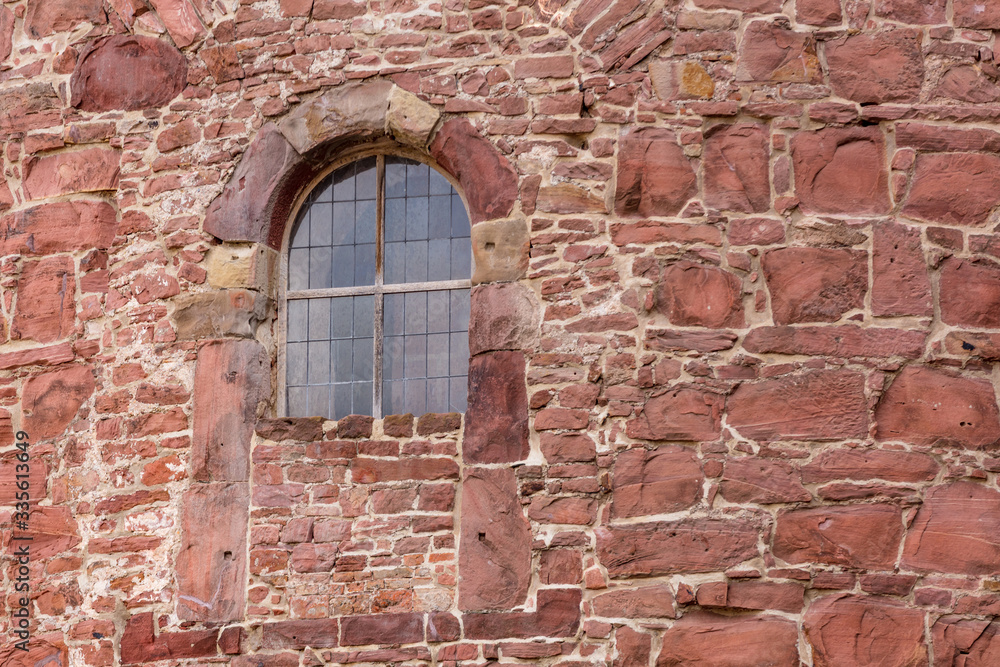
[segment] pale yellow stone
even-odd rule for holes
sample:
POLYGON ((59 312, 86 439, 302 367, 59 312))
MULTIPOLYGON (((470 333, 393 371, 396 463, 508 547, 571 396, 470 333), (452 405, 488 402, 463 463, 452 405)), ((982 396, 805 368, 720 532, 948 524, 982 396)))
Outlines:
POLYGON ((389 106, 386 118, 388 132, 400 143, 422 149, 427 145, 428 140, 440 117, 440 113, 431 105, 421 100, 415 95, 399 87, 394 87, 389 98, 389 106))
POLYGON ((207 271, 209 285, 215 288, 249 288, 269 292, 269 286, 273 284, 278 253, 262 244, 249 244, 227 243, 212 248, 208 253, 204 265, 207 271))
POLYGON ((528 265, 529 233, 526 221, 518 219, 502 220, 476 223, 471 229, 471 237, 475 267, 472 281, 474 285, 482 283, 512 281, 520 279, 525 273, 528 265))

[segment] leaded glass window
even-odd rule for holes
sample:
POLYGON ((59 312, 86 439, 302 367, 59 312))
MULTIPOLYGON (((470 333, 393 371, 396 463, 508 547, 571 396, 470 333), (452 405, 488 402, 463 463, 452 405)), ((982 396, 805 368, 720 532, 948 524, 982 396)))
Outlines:
POLYGON ((293 416, 321 415, 336 419, 349 414, 366 414, 378 417, 389 414, 465 411, 467 396, 469 293, 472 264, 469 219, 462 199, 444 176, 423 163, 395 156, 377 154, 341 167, 322 180, 307 196, 291 232, 287 265, 285 377, 286 414, 293 416))

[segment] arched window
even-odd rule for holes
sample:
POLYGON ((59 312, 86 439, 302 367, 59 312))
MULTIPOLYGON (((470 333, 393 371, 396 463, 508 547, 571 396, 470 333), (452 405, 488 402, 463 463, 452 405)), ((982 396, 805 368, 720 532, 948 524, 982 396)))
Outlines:
POLYGON ((380 154, 354 161, 329 173, 308 193, 289 236, 285 290, 286 340, 284 359, 284 412, 289 416, 324 416, 335 419, 354 413, 379 417, 389 414, 465 411, 467 398, 469 295, 472 260, 469 217, 460 195, 440 172, 415 160, 380 154))

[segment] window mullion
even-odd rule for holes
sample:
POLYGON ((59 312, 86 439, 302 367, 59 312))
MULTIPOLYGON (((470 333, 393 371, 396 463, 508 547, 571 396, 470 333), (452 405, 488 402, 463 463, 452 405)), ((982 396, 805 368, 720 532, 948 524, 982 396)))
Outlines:
POLYGON ((373 415, 377 419, 382 418, 382 366, 383 344, 383 275, 384 253, 384 195, 385 163, 384 156, 380 154, 376 159, 376 262, 374 310, 373 371, 372 405, 373 415))

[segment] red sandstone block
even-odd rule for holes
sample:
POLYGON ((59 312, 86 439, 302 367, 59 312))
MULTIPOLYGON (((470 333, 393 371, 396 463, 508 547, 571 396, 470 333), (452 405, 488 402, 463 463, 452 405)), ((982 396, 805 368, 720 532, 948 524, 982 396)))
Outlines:
POLYGON ((945 23, 946 0, 877 0, 875 8, 876 15, 904 23, 921 25, 926 24, 938 24, 945 23))
POLYGON ((663 273, 661 281, 656 290, 656 310, 668 316, 671 324, 678 326, 700 326, 716 328, 742 328, 745 324, 742 302, 742 283, 736 275, 719 268, 686 261, 669 264, 663 273))
POLYGON ((1000 200, 997 190, 1000 186, 1000 159, 993 155, 966 153, 949 153, 951 154, 918 155, 912 186, 903 209, 904 215, 921 220, 965 226, 982 224, 1000 200), (960 183, 961 187, 960 196, 955 189, 960 183))
POLYGON ((977 2, 973 0, 954 0, 954 23, 955 27, 975 28, 991 30, 1000 28, 1000 8, 990 3, 977 2))
POLYGON ((724 400, 722 396, 714 392, 692 387, 678 387, 648 400, 634 419, 627 423, 627 433, 630 437, 648 440, 674 440, 697 441, 713 440, 719 436, 721 427, 721 415, 724 400))
POLYGON ((818 83, 821 79, 821 68, 817 57, 814 38, 808 33, 792 31, 770 21, 763 20, 750 22, 745 30, 741 43, 736 74, 739 81, 818 83))
POLYGON ((687 614, 664 633, 662 648, 657 659, 657 667, 679 667, 692 664, 727 664, 772 665, 776 667, 794 667, 799 664, 798 649, 798 631, 793 621, 767 615, 726 617, 704 612, 693 612, 687 614))
POLYGON ((617 187, 615 195, 615 212, 622 217, 673 216, 680 212, 686 202, 696 194, 696 178, 690 162, 676 142, 675 134, 671 131, 655 128, 645 128, 631 131, 620 140, 617 187))
POLYGON ((479 613, 465 613, 462 618, 467 639, 503 639, 526 638, 542 636, 551 637, 566 637, 575 635, 578 629, 581 615, 580 606, 582 598, 582 591, 578 589, 540 589, 537 594, 537 612, 479 613))
POLYGON ((724 498, 731 502, 765 504, 809 501, 813 496, 803 487, 796 470, 789 464, 785 462, 746 457, 729 459, 726 463, 723 478, 720 484, 720 490, 724 498))
POLYGON ((217 644, 218 630, 203 630, 183 632, 161 632, 158 636, 154 636, 154 620, 152 612, 133 615, 127 622, 121 641, 121 658, 123 664, 138 664, 152 661, 207 657, 217 655, 217 644))
POLYGON ((542 523, 588 525, 595 523, 597 512, 597 501, 592 499, 576 497, 534 497, 531 502, 529 509, 529 517, 534 521, 542 523))
POLYGON ((458 477, 458 466, 453 459, 445 458, 419 458, 392 460, 357 458, 352 461, 351 466, 353 480, 357 483, 366 483, 392 481, 454 479, 458 477))
POLYGON ((915 102, 919 96, 924 77, 924 61, 921 49, 921 32, 914 30, 898 29, 879 33, 848 36, 827 42, 825 52, 830 72, 830 82, 835 93, 839 96, 862 103, 915 102))
POLYGON ((927 664, 927 649, 924 639, 924 611, 904 607, 902 603, 884 598, 838 594, 819 599, 811 604, 805 616, 804 624, 807 638, 812 647, 817 665, 866 664, 893 665, 897 666, 927 664), (875 624, 869 622, 869 618, 880 618, 886 621, 875 624))
POLYGON ((276 649, 285 648, 302 649, 308 647, 321 648, 338 646, 338 619, 305 619, 301 620, 285 621, 273 623, 263 624, 262 649, 276 649))
POLYGON ((22 391, 21 402, 23 417, 22 427, 36 440, 61 435, 74 419, 79 409, 95 390, 95 383, 92 369, 88 366, 77 365, 34 376, 27 380, 22 391))
POLYGON ((572 56, 564 55, 549 56, 517 59, 514 63, 514 75, 516 79, 537 78, 563 78, 572 76, 575 64, 572 56))
POLYGON ((347 646, 378 644, 403 644, 424 641, 424 616, 420 614, 380 614, 361 616, 345 616, 340 619, 342 633, 340 645, 347 646))
POLYGON ((115 209, 105 202, 77 201, 43 204, 3 216, 0 220, 0 251, 4 254, 46 255, 92 248, 108 248, 113 240, 117 224, 115 209))
POLYGON ((793 137, 791 143, 794 166, 796 193, 804 210, 817 213, 848 214, 881 214, 889 211, 888 176, 885 164, 884 138, 878 128, 827 128, 813 132, 800 132, 793 137))
POLYGON ((841 479, 881 479, 897 482, 911 482, 928 481, 935 478, 940 468, 932 456, 917 452, 895 451, 872 449, 833 449, 822 453, 811 462, 802 467, 802 479, 807 483, 821 483, 841 479))
POLYGON ((621 453, 616 457, 613 478, 611 516, 617 518, 640 516, 678 511, 693 505, 701 497, 701 487, 704 480, 701 468, 693 451, 687 448, 675 447, 661 447, 652 452, 642 448, 631 449, 621 453))
POLYGON ((949 572, 974 576, 995 570, 1000 559, 1000 493, 970 481, 961 481, 949 485, 937 487, 929 491, 907 536, 902 563, 908 568, 923 571, 949 572))
POLYGON ((867 505, 822 507, 783 511, 779 513, 773 548, 774 555, 789 563, 824 563, 856 568, 891 569, 895 563, 902 532, 901 510, 894 505, 867 505))
MULTIPOLYGON (((168 42, 151 37, 132 35, 116 35, 96 40, 81 54, 71 79, 72 105, 86 111, 131 110, 161 107, 176 97, 187 83, 187 64, 183 55, 168 42), (107 77, 104 72, 129 71, 129 76, 107 77)), ((170 16, 162 15, 169 21, 170 16)), ((157 0, 162 5, 165 0, 157 0)))
POLYGON ((927 332, 887 328, 863 328, 851 325, 814 327, 799 326, 760 327, 752 330, 744 339, 743 346, 746 350, 755 353, 800 354, 814 356, 827 356, 853 358, 886 357, 900 356, 911 360, 922 356, 927 336, 927 332))
POLYGON ((599 595, 592 600, 594 614, 601 617, 610 618, 675 618, 674 597, 669 585, 654 585, 615 590, 599 595))
POLYGON ((805 587, 800 584, 792 583, 782 583, 766 581, 730 581, 726 601, 727 606, 737 608, 759 610, 772 610, 796 613, 801 611, 805 603, 804 599, 805 587))
POLYGON ((850 310, 863 307, 868 284, 867 255, 866 251, 834 248, 781 248, 764 253, 762 263, 767 284, 772 296, 772 308, 775 324, 787 324, 809 322, 834 322, 850 310))

